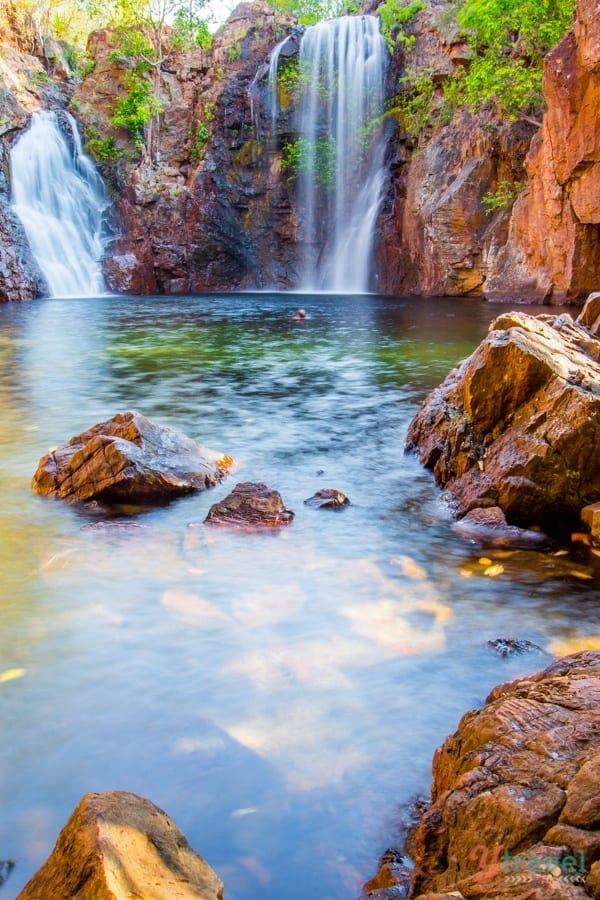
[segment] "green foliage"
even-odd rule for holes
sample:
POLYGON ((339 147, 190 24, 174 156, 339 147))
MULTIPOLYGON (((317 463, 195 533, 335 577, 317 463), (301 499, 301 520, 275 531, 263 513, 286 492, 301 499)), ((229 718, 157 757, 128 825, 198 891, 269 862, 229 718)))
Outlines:
POLYGON ((240 44, 233 44, 228 48, 227 55, 229 63, 232 63, 241 57, 242 53, 242 48, 240 44))
POLYGON ((357 5, 356 0, 268 0, 269 4, 275 9, 289 14, 297 18, 300 25, 311 25, 325 19, 333 18, 357 12, 357 5))
POLYGON ((425 0, 386 0, 383 4, 378 7, 381 25, 381 33, 385 40, 391 54, 393 54, 397 43, 400 42, 410 48, 414 42, 414 37, 407 36, 401 29, 406 24, 421 10, 427 7, 425 0))
POLYGON ((488 192, 482 199, 482 204, 485 210, 488 215, 499 209, 504 208, 510 205, 524 186, 523 182, 502 180, 497 183, 495 192, 488 192))
POLYGON ((337 166, 336 161, 336 145, 334 137, 330 135, 314 142, 304 138, 283 144, 282 167, 290 172, 287 182, 292 183, 303 174, 311 174, 317 185, 325 189, 331 189, 335 183, 337 166))
POLYGON ((144 129, 152 117, 158 115, 162 112, 162 108, 152 93, 152 85, 148 80, 135 72, 128 72, 125 77, 127 93, 116 102, 111 119, 111 124, 115 127, 125 128, 131 135, 138 150, 142 151, 144 144, 144 129))
POLYGON ((171 37, 172 44, 179 49, 190 50, 197 46, 207 50, 212 46, 212 36, 205 21, 201 18, 193 8, 183 6, 176 11, 173 21, 173 31, 171 37))
POLYGON ((194 164, 203 158, 206 143, 208 142, 210 135, 209 130, 205 122, 199 122, 197 125, 193 143, 190 152, 190 161, 194 164))
POLYGON ((86 144, 86 151, 98 162, 114 162, 120 158, 120 151, 116 145, 114 137, 101 138, 94 136, 89 139, 86 144))
POLYGON ((463 0, 457 12, 458 24, 466 35, 473 57, 468 70, 461 82, 462 100, 474 110, 490 105, 509 118, 517 118, 520 113, 539 111, 543 102, 541 89, 543 56, 560 40, 572 23, 575 0, 463 0))
POLYGON ((386 110, 386 117, 392 116, 398 120, 402 129, 409 134, 416 140, 426 126, 432 122, 435 111, 434 97, 435 89, 431 70, 427 70, 417 73, 409 69, 406 75, 400 81, 401 92, 390 101, 386 110))

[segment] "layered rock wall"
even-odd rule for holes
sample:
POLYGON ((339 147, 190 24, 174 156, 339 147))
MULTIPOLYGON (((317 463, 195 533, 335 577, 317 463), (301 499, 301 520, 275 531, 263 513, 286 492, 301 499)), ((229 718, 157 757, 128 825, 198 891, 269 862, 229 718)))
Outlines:
MULTIPOLYGON (((597 115, 600 87, 600 18, 595 0, 579 0, 574 30, 546 57, 543 88, 548 108, 539 131, 530 120, 511 123, 485 113, 455 115, 451 122, 422 133, 418 147, 412 147, 410 137, 401 133, 396 141, 387 201, 382 213, 378 257, 381 290, 393 294, 454 295, 477 294, 493 300, 555 302, 581 299, 598 285, 600 278, 600 159, 597 115), (501 182, 524 187, 515 202, 489 216, 482 201, 486 194, 493 195, 501 182)), ((460 66, 468 63, 464 49, 443 23, 443 9, 434 3, 407 27, 415 42, 412 49, 395 63, 401 72, 429 73, 437 87, 432 102, 443 103, 443 81, 460 66)))
MULTIPOLYGON (((176 52, 167 62, 162 81, 162 101, 165 111, 161 118, 159 154, 155 160, 131 160, 132 146, 125 132, 117 133, 117 144, 122 156, 113 173, 117 194, 115 213, 117 235, 106 264, 109 286, 116 291, 171 293, 289 285, 294 256, 295 218, 290 188, 281 172, 279 148, 269 131, 270 111, 261 108, 257 98, 254 118, 250 96, 259 68, 264 79, 269 52, 292 20, 262 3, 240 4, 216 38, 210 51, 176 52)), ((104 139, 115 134, 110 119, 116 98, 124 94, 123 77, 126 69, 114 61, 114 35, 105 31, 92 36, 90 50, 96 62, 94 71, 76 91, 74 99, 88 134, 104 139)))

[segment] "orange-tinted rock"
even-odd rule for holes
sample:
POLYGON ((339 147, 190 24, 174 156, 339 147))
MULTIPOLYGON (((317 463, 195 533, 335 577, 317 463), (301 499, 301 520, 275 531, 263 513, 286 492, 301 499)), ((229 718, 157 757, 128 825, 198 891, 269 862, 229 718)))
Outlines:
POLYGON ((524 528, 539 527, 547 533, 559 533, 577 525, 582 507, 600 500, 600 461, 597 451, 600 441, 600 342, 567 315, 541 319, 515 312, 499 317, 475 352, 450 373, 445 382, 428 397, 409 427, 406 447, 418 449, 421 461, 432 470, 438 483, 447 491, 453 510, 459 518, 475 508, 500 507, 509 524, 524 528))
POLYGON ((42 458, 32 481, 32 488, 42 495, 74 502, 98 501, 102 503, 152 503, 210 487, 221 480, 233 461, 228 457, 203 447, 182 433, 151 422, 139 413, 130 411, 98 424, 42 458))
POLYGON ((538 295, 558 301, 567 297, 581 297, 600 284, 600 237, 597 226, 600 222, 600 132, 597 126, 597 110, 600 103, 600 21, 595 0, 579 0, 575 28, 545 58, 543 86, 547 109, 540 132, 536 135, 526 162, 528 185, 523 197, 517 201, 513 209, 508 242, 495 259, 484 287, 486 296, 500 299, 511 291, 527 293, 533 288, 538 295))
POLYGON ((152 898, 156 900, 223 900, 223 885, 215 872, 190 846, 182 833, 165 813, 149 801, 127 792, 116 791, 101 793, 89 793, 84 796, 61 832, 51 855, 18 896, 18 900, 42 900, 76 898, 80 900, 130 900, 134 898, 152 898))
POLYGON ((229 495, 211 507, 204 523, 243 529, 278 528, 291 524, 294 516, 293 512, 285 508, 280 494, 263 483, 244 482, 237 484, 229 495))
POLYGON ((471 898, 514 898, 536 900, 574 900, 588 896, 583 879, 591 879, 597 844, 595 826, 599 788, 597 760, 600 749, 600 651, 585 651, 556 662, 538 674, 494 688, 482 710, 467 712, 456 731, 434 755, 431 804, 410 839, 410 849, 415 863, 412 896, 424 900, 438 895, 471 898), (558 824, 573 813, 567 805, 570 795, 584 812, 575 815, 589 823, 575 828, 558 824), (594 855, 587 859, 585 847, 594 855))

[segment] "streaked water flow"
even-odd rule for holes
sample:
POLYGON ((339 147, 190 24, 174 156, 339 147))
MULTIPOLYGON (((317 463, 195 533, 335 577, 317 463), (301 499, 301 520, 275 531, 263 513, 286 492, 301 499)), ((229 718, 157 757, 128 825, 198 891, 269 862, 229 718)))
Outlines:
POLYGON ((62 113, 69 130, 69 138, 62 132, 56 113, 48 111, 33 113, 30 127, 11 150, 11 189, 13 209, 21 221, 34 256, 45 278, 51 296, 72 297, 94 296, 105 290, 100 263, 102 252, 102 219, 107 203, 103 182, 91 159, 84 154, 75 121, 66 113, 62 113))
POLYGON ((24 670, 19 677, 0 682, 0 859, 15 858, 16 867, 0 896, 13 897, 50 851, 58 833, 83 792, 119 788, 140 793, 166 810, 225 880, 227 900, 352 900, 393 838, 401 806, 429 788, 432 753, 466 709, 482 703, 491 685, 542 667, 546 656, 499 659, 486 648, 488 638, 525 637, 551 652, 564 652, 600 634, 597 580, 577 561, 548 554, 490 552, 491 568, 480 549, 456 536, 430 475, 402 451, 406 428, 422 397, 479 341, 498 309, 482 303, 400 301, 368 296, 245 295, 186 298, 114 298, 40 301, 0 306, 0 605, 0 672, 24 670), (31 494, 29 483, 41 454, 91 425, 129 407, 238 459, 230 480, 205 493, 129 518, 104 523, 31 494), (264 481, 280 491, 296 520, 279 535, 236 535, 202 526, 209 506, 242 480, 264 481), (339 488, 353 501, 344 512, 315 511, 302 503, 321 487, 339 488), (307 320, 294 321, 297 304, 307 308, 307 320))

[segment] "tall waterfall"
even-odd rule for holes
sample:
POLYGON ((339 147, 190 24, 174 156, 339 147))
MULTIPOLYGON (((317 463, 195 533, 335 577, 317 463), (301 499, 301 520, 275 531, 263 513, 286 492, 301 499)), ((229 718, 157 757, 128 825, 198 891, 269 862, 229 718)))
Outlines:
POLYGON ((358 293, 368 290, 374 231, 384 183, 382 122, 384 77, 388 58, 377 18, 372 16, 347 16, 335 20, 322 22, 307 29, 301 41, 299 67, 303 88, 297 114, 298 206, 300 221, 300 236, 304 252, 302 288, 358 293))
POLYGON ((83 153, 80 137, 73 119, 68 115, 71 137, 70 143, 61 130, 56 113, 44 111, 33 114, 30 128, 17 142, 11 153, 11 188, 13 209, 21 221, 34 256, 47 282, 51 296, 88 296, 100 294, 105 290, 100 264, 102 249, 101 231, 103 213, 108 205, 102 180, 90 158, 83 153))

